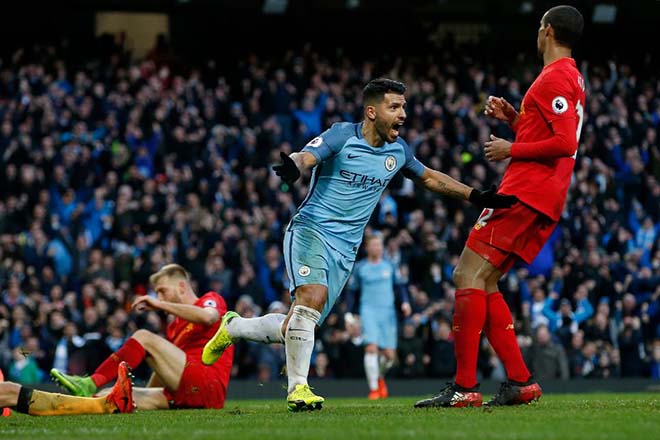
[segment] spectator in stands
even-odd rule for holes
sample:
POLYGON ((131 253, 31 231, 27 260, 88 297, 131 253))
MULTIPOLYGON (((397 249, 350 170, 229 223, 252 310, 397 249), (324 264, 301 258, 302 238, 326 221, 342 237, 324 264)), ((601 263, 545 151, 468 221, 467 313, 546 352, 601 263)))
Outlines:
POLYGON ((528 365, 530 366, 535 378, 542 382, 544 379, 569 379, 569 365, 564 350, 562 346, 553 342, 551 334, 547 326, 542 324, 536 327, 535 342, 524 354, 528 365))
POLYGON ((660 338, 653 341, 651 353, 651 378, 656 380, 660 380, 660 338))
POLYGON ((573 334, 578 330, 580 324, 587 319, 593 314, 593 307, 587 298, 587 292, 585 286, 580 286, 574 296, 577 304, 575 311, 573 311, 571 301, 567 298, 561 298, 558 312, 553 309, 555 303, 558 298, 558 294, 554 293, 546 300, 543 311, 543 314, 548 318, 550 331, 558 335, 564 346, 567 346, 573 334))
POLYGON ((455 363, 454 346, 452 338, 450 321, 442 317, 439 317, 431 323, 432 334, 430 342, 430 361, 428 367, 429 375, 433 377, 448 378, 452 378, 455 373, 455 363))
POLYGON ((623 319, 623 325, 619 334, 618 340, 618 344, 620 352, 621 362, 621 375, 624 377, 637 377, 642 376, 644 369, 644 350, 641 331, 641 323, 639 317, 633 316, 628 316, 623 319))
POLYGON ((419 377, 423 372, 424 367, 423 364, 423 343, 422 338, 416 335, 416 326, 412 322, 406 321, 403 326, 400 339, 399 339, 397 352, 399 360, 399 374, 403 377, 419 377))

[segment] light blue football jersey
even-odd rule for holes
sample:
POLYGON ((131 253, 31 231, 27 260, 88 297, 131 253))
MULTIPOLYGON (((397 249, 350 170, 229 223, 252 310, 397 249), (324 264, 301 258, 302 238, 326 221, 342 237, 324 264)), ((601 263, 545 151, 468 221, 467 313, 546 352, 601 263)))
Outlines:
POLYGON ((406 142, 399 137, 394 143, 386 143, 380 147, 372 147, 362 136, 362 123, 334 123, 331 128, 309 142, 302 150, 313 154, 318 161, 313 170, 309 191, 291 222, 292 227, 299 225, 315 229, 320 233, 328 244, 343 254, 353 258, 359 247, 366 225, 382 193, 397 172, 402 171, 406 177, 412 178, 421 177, 425 167, 415 158, 406 142))
POLYGON ((395 300, 394 286, 397 280, 395 269, 391 263, 384 259, 377 263, 372 263, 365 259, 358 262, 353 272, 352 279, 354 289, 360 290, 360 315, 365 309, 382 308, 394 308, 395 300))

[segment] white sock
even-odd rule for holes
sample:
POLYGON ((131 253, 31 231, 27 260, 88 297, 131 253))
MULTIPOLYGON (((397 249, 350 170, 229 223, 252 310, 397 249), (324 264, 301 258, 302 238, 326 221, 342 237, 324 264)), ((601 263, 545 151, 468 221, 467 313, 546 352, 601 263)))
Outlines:
POLYGON ((374 391, 378 390, 379 366, 378 357, 378 353, 371 353, 365 352, 364 359, 364 366, 367 380, 370 391, 374 391))
POLYGON ((286 361, 288 381, 288 393, 292 392, 297 384, 307 384, 307 378, 309 371, 310 363, 314 345, 314 333, 316 324, 320 321, 321 314, 315 309, 300 305, 296 305, 293 309, 293 312, 286 329, 285 341, 286 361))
POLYGON ((394 363, 394 359, 389 359, 385 356, 380 354, 379 359, 379 371, 380 377, 384 377, 387 372, 391 369, 394 363))
POLYGON ((255 318, 248 318, 236 317, 232 319, 227 323, 226 328, 232 338, 237 338, 269 344, 272 343, 284 343, 284 338, 281 331, 281 326, 286 317, 286 314, 273 313, 255 318))

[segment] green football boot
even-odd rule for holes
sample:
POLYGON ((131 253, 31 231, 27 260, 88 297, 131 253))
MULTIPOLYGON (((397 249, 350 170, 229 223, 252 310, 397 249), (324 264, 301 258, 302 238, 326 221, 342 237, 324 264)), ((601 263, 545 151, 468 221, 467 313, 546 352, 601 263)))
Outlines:
POLYGON ((91 397, 96 393, 97 387, 90 377, 84 377, 72 375, 68 375, 60 372, 57 369, 53 368, 50 372, 52 379, 75 396, 84 397, 91 397))
POLYGON ((202 363, 205 365, 212 365, 219 359, 227 348, 233 344, 233 340, 226 328, 227 323, 232 319, 240 316, 237 312, 229 311, 224 314, 220 325, 216 333, 206 344, 202 353, 202 363))
POLYGON ((320 410, 321 409, 325 399, 323 397, 315 395, 307 384, 298 384, 291 393, 287 396, 288 411, 294 412, 320 410))

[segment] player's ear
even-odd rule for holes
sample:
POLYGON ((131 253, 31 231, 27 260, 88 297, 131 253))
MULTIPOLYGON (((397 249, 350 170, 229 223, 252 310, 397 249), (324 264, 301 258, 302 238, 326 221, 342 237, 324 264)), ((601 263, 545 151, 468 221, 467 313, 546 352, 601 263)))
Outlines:
POLYGON ((179 290, 179 294, 182 295, 185 293, 186 287, 185 281, 181 280, 178 283, 179 290))
POLYGON ((365 114, 368 119, 372 121, 374 121, 376 118, 376 111, 375 106, 369 105, 365 107, 365 114))
POLYGON ((547 24, 545 27, 544 31, 545 33, 545 37, 547 38, 551 36, 554 40, 554 29, 553 29, 551 24, 547 24))

